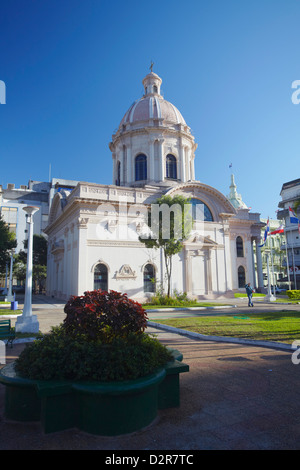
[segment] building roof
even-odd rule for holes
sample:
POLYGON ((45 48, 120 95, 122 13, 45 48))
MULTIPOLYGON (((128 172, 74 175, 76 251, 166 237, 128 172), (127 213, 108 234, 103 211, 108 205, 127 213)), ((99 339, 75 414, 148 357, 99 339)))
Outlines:
POLYGON ((140 121, 147 121, 150 119, 162 119, 177 124, 182 124, 186 126, 186 123, 183 117, 177 108, 171 103, 163 98, 163 97, 160 93, 160 87, 162 80, 156 73, 151 72, 143 79, 143 83, 145 91, 144 95, 133 103, 125 114, 120 124, 120 126, 130 123, 134 123, 140 121))
POLYGON ((298 179, 287 182, 282 185, 282 187, 281 191, 282 191, 289 188, 300 185, 300 178, 298 178, 298 179))

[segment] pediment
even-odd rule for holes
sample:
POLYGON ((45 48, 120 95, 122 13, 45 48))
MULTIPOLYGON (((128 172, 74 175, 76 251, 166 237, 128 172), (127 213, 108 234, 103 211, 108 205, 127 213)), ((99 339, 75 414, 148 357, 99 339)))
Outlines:
POLYGON ((194 233, 183 243, 185 248, 188 250, 193 250, 200 251, 203 249, 207 250, 212 249, 222 249, 223 245, 218 243, 210 238, 210 236, 202 236, 201 234, 195 233, 197 234, 194 233))
POLYGON ((220 245, 209 237, 211 236, 203 236, 200 234, 193 234, 188 238, 190 239, 186 240, 185 244, 191 244, 195 245, 199 244, 214 247, 220 245))

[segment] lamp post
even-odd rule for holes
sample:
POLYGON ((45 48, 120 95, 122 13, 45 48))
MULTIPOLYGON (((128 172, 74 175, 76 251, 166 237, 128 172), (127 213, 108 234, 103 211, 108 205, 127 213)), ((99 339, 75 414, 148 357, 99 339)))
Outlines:
POLYGON ((270 284, 270 277, 269 260, 269 254, 270 254, 269 250, 265 250, 267 258, 267 268, 268 286, 268 293, 266 297, 266 300, 272 301, 276 301, 276 297, 272 294, 270 284))
POLYGON ((37 320, 37 316, 32 314, 32 268, 33 246, 33 214, 39 210, 39 207, 33 206, 27 206, 22 209, 27 213, 27 222, 29 226, 28 235, 27 265, 26 274, 25 295, 23 312, 21 316, 18 317, 15 327, 16 332, 29 333, 37 333, 39 330, 39 324, 37 320))

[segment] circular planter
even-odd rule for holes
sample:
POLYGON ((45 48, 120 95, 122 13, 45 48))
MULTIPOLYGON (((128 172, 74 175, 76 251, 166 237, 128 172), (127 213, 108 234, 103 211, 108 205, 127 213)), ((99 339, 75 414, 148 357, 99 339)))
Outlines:
POLYGON ((59 381, 44 381, 25 379, 17 375, 14 370, 14 363, 8 365, 0 370, 0 382, 6 386, 5 405, 5 417, 10 420, 23 421, 40 421, 44 432, 48 433, 71 428, 77 428, 91 434, 113 436, 134 432, 147 426, 155 420, 159 409, 177 406, 180 404, 179 373, 189 371, 189 366, 181 362, 183 356, 176 350, 172 350, 174 361, 167 363, 165 367, 150 375, 134 380, 119 382, 83 382, 59 381))

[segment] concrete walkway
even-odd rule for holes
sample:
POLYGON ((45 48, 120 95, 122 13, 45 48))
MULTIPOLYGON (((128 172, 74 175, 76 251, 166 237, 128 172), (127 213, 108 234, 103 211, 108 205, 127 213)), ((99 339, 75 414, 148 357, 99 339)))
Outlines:
MULTIPOLYGON (((74 429, 48 435, 43 434, 39 423, 25 423, 7 422, 4 417, 4 386, 0 385, 0 449, 41 449, 92 450, 97 449, 118 451, 125 450, 179 450, 192 452, 197 450, 238 449, 300 449, 300 427, 299 423, 300 409, 299 391, 300 383, 300 365, 293 365, 291 358, 292 352, 253 345, 226 343, 189 337, 151 327, 149 331, 156 334, 159 340, 165 344, 180 350, 184 357, 183 361, 189 364, 190 372, 181 374, 181 404, 179 408, 160 411, 157 420, 146 429, 129 435, 111 438, 90 435, 74 429)), ((38 318, 42 332, 49 331, 52 325, 56 325, 62 322, 64 317, 63 304, 44 298, 36 297, 33 309, 38 318)), ((7 348, 7 362, 14 361, 26 344, 15 344, 13 349, 7 348)), ((288 305, 285 309, 294 310, 300 307, 288 305)), ((239 311, 246 310, 247 306, 239 308, 239 311)), ((269 305, 260 307, 271 309, 269 305)))

